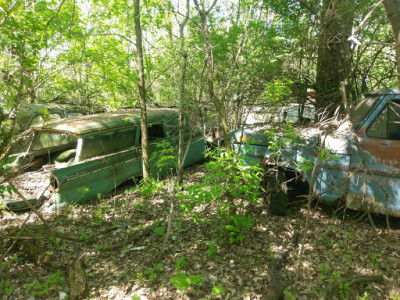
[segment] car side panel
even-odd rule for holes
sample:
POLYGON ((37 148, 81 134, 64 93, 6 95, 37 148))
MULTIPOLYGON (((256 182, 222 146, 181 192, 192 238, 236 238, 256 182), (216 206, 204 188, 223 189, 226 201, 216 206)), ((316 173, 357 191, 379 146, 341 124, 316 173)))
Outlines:
POLYGON ((53 196, 56 204, 67 203, 82 203, 97 197, 99 194, 104 195, 110 192, 123 182, 133 177, 142 175, 141 157, 137 148, 131 149, 108 155, 93 158, 88 160, 63 167, 60 167, 53 170, 52 182, 56 188, 56 192, 53 196))

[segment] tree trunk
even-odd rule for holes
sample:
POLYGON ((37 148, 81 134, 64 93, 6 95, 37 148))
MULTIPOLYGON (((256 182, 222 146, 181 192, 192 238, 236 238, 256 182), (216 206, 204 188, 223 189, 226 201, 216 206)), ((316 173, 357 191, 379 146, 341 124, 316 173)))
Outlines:
POLYGON ((398 88, 400 88, 400 4, 398 0, 384 0, 384 6, 391 25, 395 40, 395 48, 396 66, 397 72, 398 88))
POLYGON ((149 156, 148 149, 148 138, 147 123, 146 100, 146 92, 144 72, 143 56, 142 43, 142 33, 140 21, 140 8, 139 4, 140 0, 134 0, 134 16, 135 30, 136 40, 137 62, 138 79, 139 91, 140 109, 141 113, 141 120, 140 124, 141 128, 142 158, 143 166, 143 179, 148 180, 150 176, 149 156))
POLYGON ((205 40, 205 50, 208 63, 207 79, 208 85, 208 90, 209 96, 215 107, 218 113, 221 120, 221 124, 223 132, 224 142, 225 147, 227 151, 232 151, 231 145, 229 139, 229 128, 226 115, 225 103, 219 99, 215 93, 214 86, 214 60, 211 42, 210 40, 209 31, 207 23, 207 16, 209 12, 216 3, 216 1, 214 1, 210 9, 207 12, 204 7, 200 7, 200 6, 197 0, 194 0, 194 2, 202 20, 204 38, 205 40))
POLYGON ((190 9, 189 0, 186 0, 186 13, 185 18, 181 24, 179 24, 180 34, 180 49, 183 60, 182 65, 182 70, 180 82, 180 107, 179 130, 179 140, 178 161, 179 165, 178 172, 178 184, 181 184, 183 181, 183 177, 184 155, 183 151, 184 139, 184 115, 186 106, 185 93, 185 87, 186 73, 188 57, 187 53, 185 49, 184 28, 188 22, 189 18, 190 9))
POLYGON ((347 38, 350 36, 354 17, 355 5, 354 0, 323 0, 323 5, 320 19, 321 23, 319 32, 317 70, 316 83, 317 99, 316 103, 317 109, 324 109, 328 107, 328 112, 330 116, 341 103, 340 88, 340 82, 343 81, 347 82, 351 67, 351 58, 350 45, 347 38))

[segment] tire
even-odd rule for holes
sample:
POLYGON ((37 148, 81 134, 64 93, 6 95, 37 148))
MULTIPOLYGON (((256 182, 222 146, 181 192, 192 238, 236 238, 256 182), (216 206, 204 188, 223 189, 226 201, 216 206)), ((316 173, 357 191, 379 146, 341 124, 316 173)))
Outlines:
POLYGON ((270 168, 266 170, 264 177, 264 187, 267 193, 269 200, 269 214, 273 215, 282 216, 287 214, 289 197, 288 196, 288 190, 286 182, 286 178, 284 172, 278 169, 274 168, 270 168))

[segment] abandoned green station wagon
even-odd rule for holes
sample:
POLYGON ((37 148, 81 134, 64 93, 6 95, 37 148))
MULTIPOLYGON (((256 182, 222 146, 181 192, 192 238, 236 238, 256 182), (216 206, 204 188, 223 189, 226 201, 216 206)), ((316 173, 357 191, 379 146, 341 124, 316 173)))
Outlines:
MULTIPOLYGON (((31 190, 37 192, 37 188, 32 187, 32 174, 45 170, 48 174, 52 201, 57 207, 75 203, 82 203, 86 201, 111 192, 122 183, 132 178, 142 176, 142 167, 140 121, 140 111, 135 109, 130 111, 98 114, 53 121, 31 127, 34 136, 27 152, 14 156, 14 165, 29 165, 25 176, 29 175, 27 180, 31 182, 31 190)), ((157 144, 168 142, 176 148, 178 147, 179 115, 177 111, 172 109, 148 109, 148 125, 149 147, 150 156, 156 150, 157 144)), ((197 162, 204 158, 205 141, 200 131, 190 129, 190 125, 186 121, 184 138, 185 142, 184 149, 189 147, 184 164, 186 166, 197 162)), ((28 208, 21 199, 12 199, 18 196, 14 193, 3 199, 5 206, 12 210, 28 208)), ((151 176, 162 176, 171 170, 172 166, 161 170, 156 167, 154 160, 150 160, 151 176)), ((35 203, 40 196, 25 190, 25 196, 31 203, 35 203)), ((16 178, 13 183, 19 188, 18 183, 23 180, 16 178)))

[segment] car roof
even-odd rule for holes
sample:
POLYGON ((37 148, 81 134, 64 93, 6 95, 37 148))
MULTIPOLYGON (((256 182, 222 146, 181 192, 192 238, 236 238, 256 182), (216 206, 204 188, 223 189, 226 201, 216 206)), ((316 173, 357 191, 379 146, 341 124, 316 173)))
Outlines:
POLYGON ((55 111, 53 112, 60 111, 80 111, 84 112, 85 111, 81 108, 77 106, 70 104, 47 103, 46 103, 24 103, 20 105, 18 110, 18 114, 24 114, 41 113, 46 109, 50 112, 55 111))
MULTIPOLYGON (((72 133, 73 134, 80 135, 86 133, 108 129, 116 127, 120 127, 127 126, 131 124, 138 124, 140 120, 140 109, 132 109, 121 112, 112 112, 81 116, 64 119, 59 119, 39 124, 31 127, 31 131, 44 131, 72 133)), ((148 122, 160 122, 164 119, 178 116, 178 111, 173 109, 147 109, 147 114, 148 122)))

